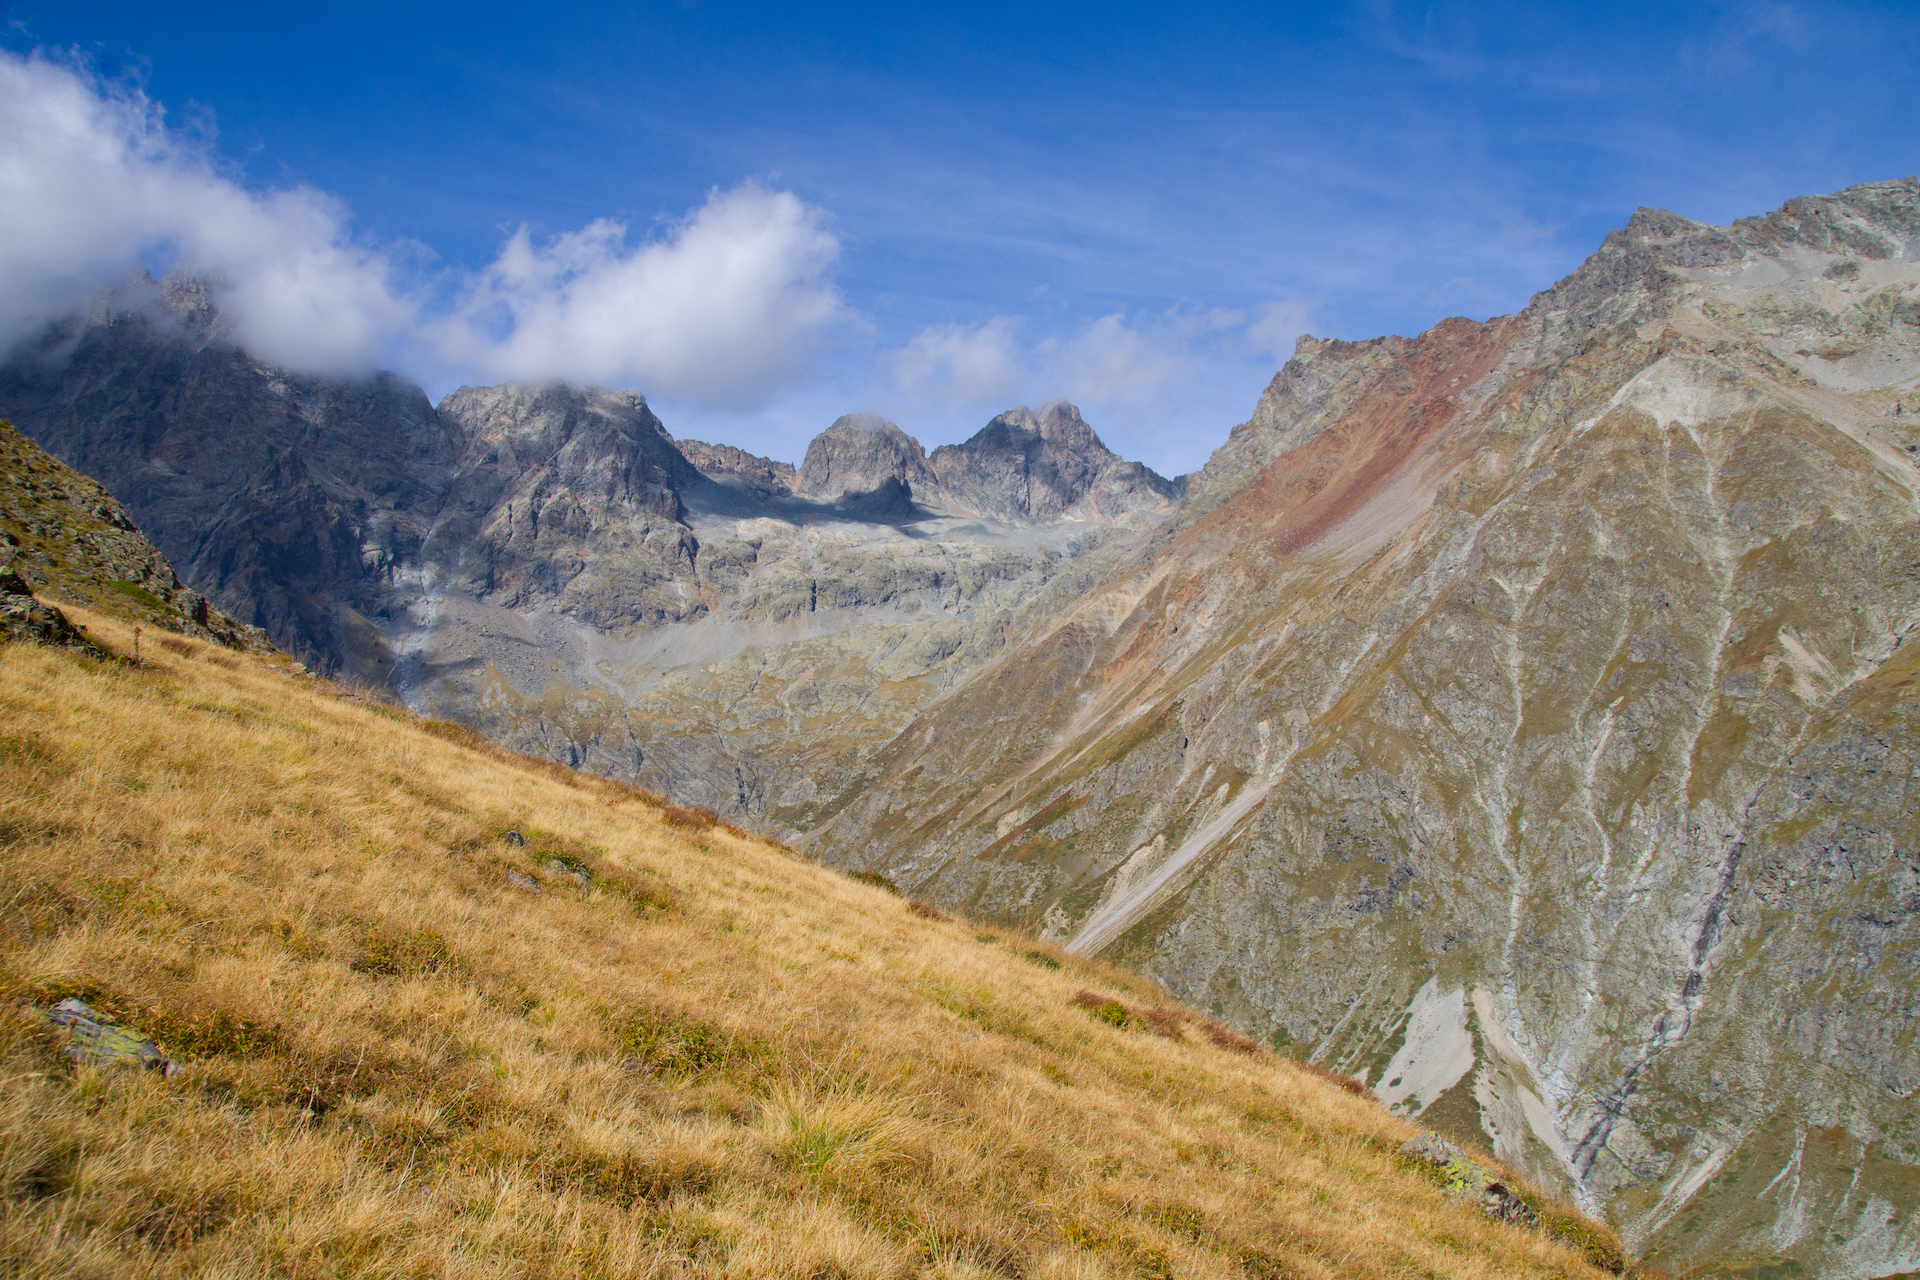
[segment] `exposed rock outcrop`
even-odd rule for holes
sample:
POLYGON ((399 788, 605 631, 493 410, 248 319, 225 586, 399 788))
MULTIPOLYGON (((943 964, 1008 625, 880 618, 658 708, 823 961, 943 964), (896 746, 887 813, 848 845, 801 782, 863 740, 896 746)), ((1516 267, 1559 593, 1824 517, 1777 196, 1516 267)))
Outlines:
POLYGON ((707 604, 693 587, 698 543, 683 520, 680 494, 699 474, 681 454, 640 395, 624 391, 512 384, 486 388, 463 387, 440 401, 438 417, 460 442, 459 458, 422 559, 451 585, 510 610, 552 606, 594 627, 613 630, 698 616, 707 604))
POLYGON ((957 508, 1000 518, 1039 522, 1122 517, 1141 510, 1167 513, 1181 486, 1111 452, 1071 404, 1056 401, 1037 414, 1022 406, 1000 415, 964 444, 935 448, 928 462, 947 502, 957 508))
POLYGON ((179 1069, 152 1040, 125 1026, 109 1020, 78 999, 65 999, 48 1011, 30 1006, 26 1010, 29 1017, 64 1033, 63 1052, 77 1064, 97 1068, 133 1067, 172 1075, 179 1069))
POLYGON ((797 473, 794 465, 751 454, 736 447, 681 439, 677 444, 683 456, 702 474, 713 481, 738 488, 762 501, 777 501, 794 494, 797 473))
POLYGON ((793 490, 798 496, 829 504, 869 519, 898 522, 911 517, 915 492, 930 490, 937 482, 919 442, 892 423, 870 413, 843 415, 810 443, 793 490))
POLYGON ((137 530, 125 508, 99 484, 52 457, 0 419, 0 605, 8 638, 92 648, 56 605, 35 597, 84 604, 167 630, 257 652, 272 648, 261 631, 239 624, 179 582, 171 563, 137 530))

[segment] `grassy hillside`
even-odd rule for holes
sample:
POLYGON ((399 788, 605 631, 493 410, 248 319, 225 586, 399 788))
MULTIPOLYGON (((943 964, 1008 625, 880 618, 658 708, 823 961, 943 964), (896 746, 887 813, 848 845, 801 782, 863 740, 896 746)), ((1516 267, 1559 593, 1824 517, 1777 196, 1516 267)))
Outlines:
MULTIPOLYGON (((1414 1131, 1372 1104, 1171 1010, 1141 981, 972 925, 916 913, 911 904, 624 787, 497 752, 457 732, 366 703, 277 662, 165 635, 138 667, 30 645, 0 646, 0 1230, 0 1274, 30 1276, 1036 1276, 1599 1276, 1563 1243, 1455 1203, 1396 1148, 1414 1131), (182 1067, 172 1075, 73 1067, 52 1033, 17 1012, 74 996, 152 1035, 182 1067)), ((75 608, 97 642, 129 652, 124 623, 75 608)))

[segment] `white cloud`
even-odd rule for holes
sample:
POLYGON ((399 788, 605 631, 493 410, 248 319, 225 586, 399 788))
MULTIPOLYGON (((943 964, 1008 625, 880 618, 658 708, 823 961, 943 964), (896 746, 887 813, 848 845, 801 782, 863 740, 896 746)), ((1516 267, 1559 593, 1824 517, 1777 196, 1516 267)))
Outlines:
POLYGON ((1155 396, 1186 373, 1191 362, 1191 338, 1176 312, 1142 325, 1131 325, 1119 313, 1100 317, 1071 339, 1043 345, 1049 372, 1065 398, 1094 400, 1139 399, 1155 396))
POLYGON ((977 326, 949 325, 931 327, 920 332, 904 348, 885 357, 903 391, 914 401, 930 400, 969 406, 1002 402, 1019 396, 1031 377, 1026 355, 1020 348, 1016 335, 1021 323, 1013 317, 997 316, 977 326))
POLYGON ((904 347, 884 357, 908 403, 934 403, 958 409, 1008 405, 1023 397, 1035 404, 1058 398, 1095 403, 1144 402, 1174 397, 1221 365, 1253 359, 1281 363, 1291 355, 1295 339, 1310 327, 1312 306, 1296 301, 1272 303, 1253 311, 1175 307, 1162 314, 1131 317, 1118 313, 1101 316, 1068 333, 1049 336, 1025 347, 1018 341, 1023 320, 1001 315, 977 326, 949 325, 925 328, 904 347))
POLYGON ((716 193, 660 239, 628 247, 625 226, 604 219, 540 245, 524 229, 510 238, 493 264, 470 279, 421 280, 398 269, 395 251, 357 237, 340 202, 307 186, 254 193, 227 174, 209 148, 165 126, 164 111, 135 86, 103 82, 74 60, 0 52, 0 349, 52 318, 71 313, 140 266, 173 264, 221 278, 219 304, 240 342, 259 357, 313 372, 344 372, 395 363, 417 376, 546 379, 615 383, 704 405, 750 405, 806 371, 824 333, 850 318, 828 275, 839 249, 820 212, 791 194, 750 184, 716 193), (458 298, 451 312, 428 304, 429 295, 458 298))
POLYGON ((1311 332, 1315 308, 1312 304, 1296 300, 1266 304, 1251 318, 1244 331, 1244 339, 1251 354, 1267 356, 1278 366, 1291 358, 1298 338, 1311 332))
POLYGON ((467 290, 456 311, 433 329, 441 354, 490 378, 551 378, 640 386, 652 393, 714 405, 749 404, 804 371, 826 330, 850 317, 827 273, 838 254, 838 241, 822 227, 822 214, 793 195, 749 183, 711 197, 663 239, 627 248, 625 225, 603 219, 538 246, 524 228, 510 239, 493 265, 467 290))
POLYGON ((365 365, 409 319, 410 307, 392 288, 390 265, 382 254, 353 241, 338 203, 306 187, 254 196, 220 173, 205 149, 165 128, 162 110, 135 88, 101 83, 73 65, 43 56, 0 53, 0 340, 13 341, 36 324, 64 313, 144 262, 168 257, 223 275, 232 285, 222 306, 255 353, 315 369, 365 365))

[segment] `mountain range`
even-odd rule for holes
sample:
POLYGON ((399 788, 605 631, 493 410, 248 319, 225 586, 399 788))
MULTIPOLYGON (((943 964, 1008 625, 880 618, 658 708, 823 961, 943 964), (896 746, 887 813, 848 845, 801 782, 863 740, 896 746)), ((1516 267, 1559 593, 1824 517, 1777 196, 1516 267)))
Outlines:
POLYGON ((234 344, 204 281, 139 279, 43 336, 0 368, 0 416, 111 491, 195 590, 319 668, 476 727, 500 744, 641 785, 780 835, 822 862, 884 875, 923 899, 1134 967, 1253 1037, 1365 1081, 1384 1104, 1494 1152, 1605 1214, 1654 1262, 1746 1274, 1876 1277, 1920 1270, 1920 834, 1915 815, 1920 535, 1920 179, 1861 185, 1720 228, 1645 209, 1521 313, 1362 342, 1307 339, 1201 472, 1171 481, 1113 455, 1070 404, 1007 411, 966 442, 932 450, 873 414, 841 417, 791 466, 722 445, 674 440, 638 393, 557 385, 461 388, 437 404, 396 376, 328 380, 265 365, 234 344))

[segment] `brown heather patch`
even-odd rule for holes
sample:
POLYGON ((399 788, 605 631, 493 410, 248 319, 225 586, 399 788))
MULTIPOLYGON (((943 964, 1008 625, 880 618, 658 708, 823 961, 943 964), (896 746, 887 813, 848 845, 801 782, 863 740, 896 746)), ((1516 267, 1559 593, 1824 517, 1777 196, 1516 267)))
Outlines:
MULTIPOLYGON (((157 647, 139 669, 28 646, 0 648, 0 1108, 0 1275, 984 1277, 1596 1277, 1578 1253, 1544 1234, 1496 1224, 1452 1201, 1395 1153, 1408 1125, 1167 1002, 1147 981, 998 930, 916 914, 908 903, 640 791, 499 751, 459 726, 424 723, 269 662, 186 642, 157 647), (183 1066, 174 1076, 74 1069, 53 1034, 16 1010, 72 994, 148 1032, 183 1066)), ((74 610, 112 648, 131 646, 112 618, 74 610)))

